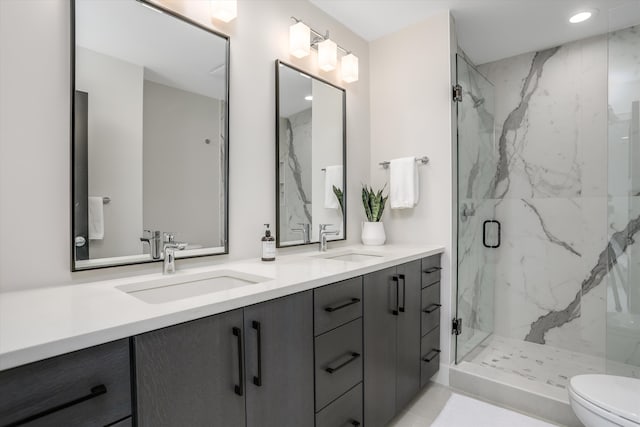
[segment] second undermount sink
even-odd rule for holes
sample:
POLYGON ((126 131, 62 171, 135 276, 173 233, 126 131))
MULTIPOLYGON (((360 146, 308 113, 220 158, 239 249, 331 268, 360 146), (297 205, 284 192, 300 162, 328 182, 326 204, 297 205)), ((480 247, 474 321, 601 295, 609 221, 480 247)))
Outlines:
POLYGON ((382 257, 382 255, 377 254, 364 251, 342 251, 334 253, 330 252, 315 256, 318 258, 328 259, 332 260, 350 262, 363 262, 373 260, 382 257))
POLYGON ((144 282, 139 282, 120 286, 116 288, 147 303, 155 304, 164 303, 197 296, 224 291, 257 284, 271 280, 269 278, 231 270, 217 270, 217 271, 188 275, 182 275, 178 274, 144 282))

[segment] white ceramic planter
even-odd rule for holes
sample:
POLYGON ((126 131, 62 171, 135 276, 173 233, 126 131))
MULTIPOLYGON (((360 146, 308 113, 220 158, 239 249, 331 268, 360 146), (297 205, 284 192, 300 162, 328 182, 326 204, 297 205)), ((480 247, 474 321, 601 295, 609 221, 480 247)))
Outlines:
POLYGON ((364 245, 376 246, 384 244, 386 240, 386 236, 383 224, 383 222, 362 222, 362 229, 361 238, 364 245))

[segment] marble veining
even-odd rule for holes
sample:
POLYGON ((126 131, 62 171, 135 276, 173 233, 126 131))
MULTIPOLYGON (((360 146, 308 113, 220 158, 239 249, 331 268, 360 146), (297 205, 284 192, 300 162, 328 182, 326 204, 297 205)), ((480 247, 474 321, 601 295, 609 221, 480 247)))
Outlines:
POLYGON ((464 308, 463 321, 469 334, 462 342, 475 342, 487 335, 479 332, 492 331, 502 336, 580 351, 598 356, 605 354, 604 328, 606 296, 600 292, 585 292, 584 281, 596 285, 603 280, 589 279, 594 266, 601 265, 600 254, 609 244, 606 228, 607 208, 606 162, 607 156, 607 92, 601 83, 607 80, 607 40, 605 35, 477 66, 477 70, 495 86, 484 86, 480 92, 471 79, 467 79, 470 93, 462 119, 459 114, 459 205, 475 205, 475 216, 459 218, 459 273, 460 305, 464 308), (482 246, 483 222, 488 219, 499 220, 502 226, 502 245, 497 249, 487 249, 482 246), (476 110, 482 98, 493 103, 495 130, 493 137, 485 136, 486 125, 476 110))
MULTIPOLYGON (((463 86, 463 105, 458 104, 458 203, 460 208, 458 234, 458 308, 464 323, 463 335, 458 337, 458 359, 492 332, 505 337, 601 357, 607 353, 607 303, 611 300, 610 310, 621 312, 632 311, 634 296, 640 293, 632 279, 640 274, 637 233, 640 229, 640 201, 628 198, 640 190, 640 168, 631 168, 629 159, 632 154, 630 123, 637 90, 631 87, 621 90, 606 85, 609 69, 624 69, 636 77, 632 81, 640 81, 640 64, 635 47, 640 46, 640 32, 635 27, 607 35, 599 36, 474 67, 458 58, 458 80, 463 86), (483 224, 486 219, 499 220, 502 226, 502 245, 495 250, 482 245, 483 224)), ((625 361, 634 357, 635 347, 630 344, 625 361)))
POLYGON ((312 127, 312 109, 310 108, 294 114, 287 118, 280 118, 279 156, 280 172, 279 181, 280 203, 280 219, 279 224, 280 238, 282 242, 301 241, 303 235, 292 230, 302 223, 312 224, 312 202, 310 197, 312 190, 312 156, 311 149, 312 127))
POLYGON ((531 209, 538 219, 543 232, 550 242, 559 246, 565 249, 576 256, 581 257, 581 254, 574 249, 569 243, 565 242, 558 238, 550 231, 548 229, 543 218, 535 206, 531 202, 524 199, 521 199, 524 204, 531 209))
POLYGON ((544 51, 536 52, 533 58, 529 72, 525 78, 520 93, 520 101, 514 110, 512 110, 504 121, 498 143, 498 162, 493 184, 491 189, 493 198, 499 198, 504 197, 509 188, 509 159, 507 151, 507 137, 509 133, 517 134, 522 126, 529 108, 529 104, 532 96, 538 88, 545 63, 560 49, 556 47, 544 51), (504 181, 503 189, 499 187, 504 181))

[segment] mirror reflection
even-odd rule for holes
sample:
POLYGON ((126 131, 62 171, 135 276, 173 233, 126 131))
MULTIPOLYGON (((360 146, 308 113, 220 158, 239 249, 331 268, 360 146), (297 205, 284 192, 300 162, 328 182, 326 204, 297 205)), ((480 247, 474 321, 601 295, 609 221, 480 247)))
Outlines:
POLYGON ((75 0, 75 66, 73 156, 74 172, 73 234, 74 270, 162 259, 165 246, 176 246, 176 258, 227 252, 227 147, 228 39, 165 11, 160 11, 144 1, 75 0))
POLYGON ((278 225, 276 238, 279 247, 319 242, 320 229, 323 228, 328 240, 341 240, 345 239, 345 107, 345 91, 333 85, 277 60, 277 160, 277 209, 278 225))

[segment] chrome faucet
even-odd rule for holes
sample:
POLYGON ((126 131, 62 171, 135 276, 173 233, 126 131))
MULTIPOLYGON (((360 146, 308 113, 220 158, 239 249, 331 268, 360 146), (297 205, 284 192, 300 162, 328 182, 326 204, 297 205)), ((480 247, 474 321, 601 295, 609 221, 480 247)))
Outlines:
POLYGON ((170 233, 164 233, 163 246, 163 274, 171 274, 175 273, 175 251, 179 250, 183 250, 187 247, 187 243, 175 242, 175 238, 174 234, 170 233))
POLYGON ((327 251, 327 236, 330 235, 338 235, 340 231, 336 230, 328 230, 326 229, 327 227, 333 225, 331 224, 319 224, 319 249, 322 253, 323 252, 327 251))
POLYGON ((306 244, 310 243, 310 224, 308 223, 298 223, 301 227, 302 228, 297 228, 291 229, 291 231, 296 232, 301 232, 303 237, 303 242, 306 244))
POLYGON ((161 231, 157 230, 152 231, 150 230, 144 230, 143 235, 140 239, 141 242, 145 242, 149 244, 150 248, 150 254, 153 260, 157 260, 161 258, 162 244, 162 235, 161 231))

